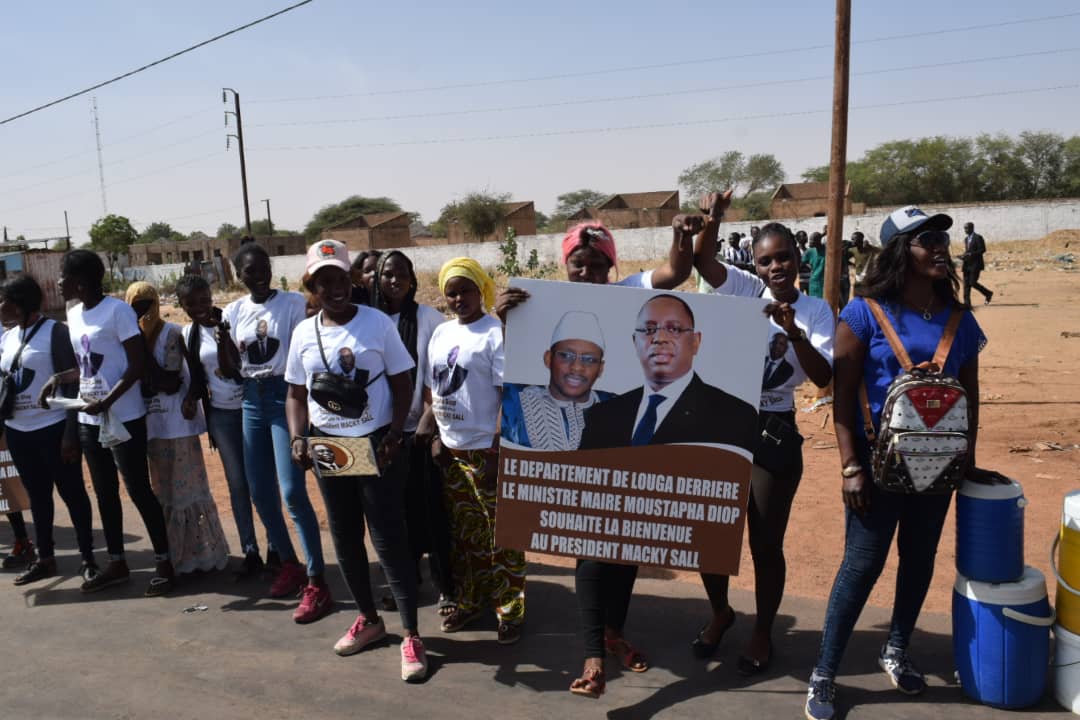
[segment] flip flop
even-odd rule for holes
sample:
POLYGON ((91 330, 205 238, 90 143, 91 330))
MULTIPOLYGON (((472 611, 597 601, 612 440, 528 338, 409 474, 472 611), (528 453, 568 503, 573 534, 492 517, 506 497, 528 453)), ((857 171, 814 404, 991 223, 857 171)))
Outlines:
POLYGON ((650 667, 644 654, 635 648, 624 638, 619 638, 614 640, 605 639, 605 646, 608 653, 619 658, 623 668, 632 672, 639 673, 645 673, 650 667))
POLYGON ((145 593, 145 597, 158 597, 168 594, 175 586, 174 579, 172 578, 158 576, 151 579, 150 583, 145 593))
POLYGON ((604 671, 599 668, 586 669, 582 676, 573 681, 569 689, 571 693, 576 695, 593 698, 597 698, 604 693, 606 686, 606 681, 604 671))

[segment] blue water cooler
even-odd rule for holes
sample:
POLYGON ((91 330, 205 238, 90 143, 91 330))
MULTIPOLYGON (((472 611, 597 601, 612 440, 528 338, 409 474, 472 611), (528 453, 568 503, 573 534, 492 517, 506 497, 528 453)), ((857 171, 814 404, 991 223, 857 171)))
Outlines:
POLYGON ((958 573, 969 580, 991 583, 1014 582, 1024 574, 1024 509, 1027 503, 1020 484, 1014 481, 1006 483, 986 484, 966 481, 958 491, 956 503, 956 568, 958 573))
POLYGON ((953 642, 954 658, 962 689, 970 697, 984 704, 1005 708, 1023 708, 1037 703, 1045 692, 1049 662, 1049 630, 1055 619, 1048 600, 1044 576, 1036 568, 1026 567, 1018 581, 1005 583, 987 583, 970 580, 958 574, 953 593, 953 642))

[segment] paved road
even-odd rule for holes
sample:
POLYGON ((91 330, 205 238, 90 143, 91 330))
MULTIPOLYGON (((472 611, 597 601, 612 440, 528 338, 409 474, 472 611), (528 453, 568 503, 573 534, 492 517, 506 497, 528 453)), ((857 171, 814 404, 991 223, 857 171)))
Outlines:
MULTIPOLYGON (((692 659, 687 645, 704 618, 706 603, 700 586, 660 579, 639 579, 627 635, 648 652, 655 666, 645 674, 622 673, 610 662, 608 692, 597 701, 573 696, 566 691, 581 664, 570 569, 545 565, 530 566, 527 631, 518 646, 498 647, 493 618, 469 632, 440 634, 428 586, 420 619, 433 669, 427 683, 411 687, 399 681, 399 653, 395 644, 340 659, 330 647, 355 617, 334 564, 327 567, 339 610, 315 624, 301 628, 290 620, 295 603, 265 599, 263 583, 234 584, 226 573, 190 579, 170 598, 143 599, 153 560, 144 536, 130 536, 129 562, 134 571, 131 584, 90 597, 79 593, 72 533, 67 527, 59 529, 60 565, 65 575, 21 589, 0 576, 0 644, 6 651, 0 674, 0 717, 45 719, 224 718, 391 718, 801 718, 805 686, 820 635, 822 602, 786 598, 779 623, 776 660, 767 676, 747 683, 733 670, 736 656, 750 629, 742 616, 715 661, 705 664, 692 659), (184 614, 185 607, 204 603, 209 610, 184 614)), ((874 662, 888 619, 887 611, 872 608, 863 616, 841 672, 841 702, 849 718, 1005 718, 1013 715, 974 704, 953 684, 948 616, 923 616, 912 654, 930 676, 931 690, 915 701, 896 694, 874 662)), ((1048 697, 1028 718, 1065 715, 1048 697)), ((137 514, 128 504, 125 515, 129 532, 141 533, 137 514)), ((744 593, 733 596, 737 610, 752 608, 752 598, 744 593)), ((391 634, 401 629, 396 613, 386 614, 391 634)), ((10 527, 1 523, 0 544, 10 544, 10 527)))

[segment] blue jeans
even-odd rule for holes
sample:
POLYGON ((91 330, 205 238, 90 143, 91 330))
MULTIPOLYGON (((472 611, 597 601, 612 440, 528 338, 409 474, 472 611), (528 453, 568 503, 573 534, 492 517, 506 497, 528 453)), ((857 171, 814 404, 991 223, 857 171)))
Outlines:
POLYGON ((305 472, 291 462, 290 437, 285 414, 286 382, 282 376, 259 379, 245 379, 243 405, 243 445, 245 469, 253 502, 267 530, 270 544, 277 550, 283 562, 296 560, 296 554, 281 511, 281 496, 295 524, 306 557, 308 575, 314 577, 323 574, 324 564, 318 521, 307 493, 305 472))
POLYGON ((846 535, 844 556, 832 589, 826 614, 821 645, 814 672, 818 677, 835 678, 839 663, 861 612, 885 564, 894 534, 899 526, 898 539, 899 563, 888 644, 891 648, 906 649, 931 582, 937 548, 952 494, 940 495, 899 494, 882 491, 876 485, 872 487, 869 511, 862 517, 846 508, 846 535))
POLYGON ((259 553, 254 523, 251 496, 245 471, 243 440, 243 411, 239 409, 223 409, 210 407, 206 420, 209 434, 217 448, 229 489, 231 508, 244 554, 259 553))

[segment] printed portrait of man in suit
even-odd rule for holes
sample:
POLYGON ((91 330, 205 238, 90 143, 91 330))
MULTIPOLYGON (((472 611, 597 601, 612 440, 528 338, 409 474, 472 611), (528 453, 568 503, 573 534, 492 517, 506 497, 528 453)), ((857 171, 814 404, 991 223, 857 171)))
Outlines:
POLYGON ((702 333, 696 329, 693 312, 685 301, 672 294, 659 294, 646 301, 638 313, 631 340, 644 374, 645 384, 586 410, 580 449, 608 448, 679 443, 703 443, 731 445, 749 450, 753 448, 757 425, 756 409, 752 405, 717 387, 705 383, 694 370, 693 363, 702 343, 702 333))
POLYGON ((772 390, 782 385, 794 375, 794 367, 786 361, 785 356, 789 347, 789 341, 785 333, 779 332, 773 335, 769 344, 769 355, 766 359, 762 383, 763 390, 772 390))
POLYGON ((270 362, 278 350, 280 343, 278 339, 268 336, 268 322, 264 319, 260 319, 257 324, 255 340, 246 347, 249 364, 258 365, 270 362))

